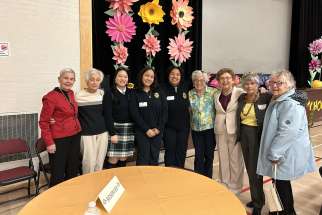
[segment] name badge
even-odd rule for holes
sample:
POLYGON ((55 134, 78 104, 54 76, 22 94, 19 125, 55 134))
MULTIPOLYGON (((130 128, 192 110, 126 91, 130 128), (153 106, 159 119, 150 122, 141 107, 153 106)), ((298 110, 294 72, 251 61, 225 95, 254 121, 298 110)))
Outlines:
POLYGON ((173 96, 167 96, 166 100, 167 98, 167 101, 169 101, 175 100, 175 97, 173 96))
POLYGON ((258 105, 258 109, 261 110, 265 110, 267 105, 265 104, 261 104, 263 105, 258 105))
POLYGON ((139 102, 139 107, 147 107, 148 106, 147 102, 139 102))
POLYGON ((107 184, 99 194, 98 199, 102 204, 108 213, 110 213, 113 208, 124 192, 125 190, 116 176, 114 176, 111 181, 107 184))

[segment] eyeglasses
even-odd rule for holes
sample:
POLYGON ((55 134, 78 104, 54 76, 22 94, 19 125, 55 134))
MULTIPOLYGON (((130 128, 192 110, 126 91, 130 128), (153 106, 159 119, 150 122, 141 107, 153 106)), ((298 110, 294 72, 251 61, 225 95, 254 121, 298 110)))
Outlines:
POLYGON ((269 81, 269 85, 271 86, 275 86, 276 85, 278 87, 282 86, 285 82, 279 81, 269 81))

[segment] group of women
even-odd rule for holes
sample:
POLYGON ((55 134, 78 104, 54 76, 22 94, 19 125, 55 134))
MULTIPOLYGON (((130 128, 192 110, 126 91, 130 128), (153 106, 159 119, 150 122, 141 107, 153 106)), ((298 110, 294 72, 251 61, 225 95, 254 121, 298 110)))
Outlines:
POLYGON ((283 70, 273 73, 269 83, 269 93, 259 93, 259 78, 256 74, 248 73, 243 76, 242 89, 234 85, 235 74, 233 70, 225 68, 217 72, 217 79, 220 84, 220 89, 207 87, 207 74, 199 70, 194 71, 191 76, 193 88, 189 91, 183 80, 183 71, 177 67, 172 67, 168 70, 166 83, 159 87, 154 69, 147 67, 138 73, 137 86, 135 90, 127 88, 129 77, 127 68, 118 68, 114 75, 113 86, 105 92, 99 88, 104 76, 100 70, 92 69, 86 75, 87 88, 77 93, 75 97, 71 89, 75 81, 75 72, 70 69, 61 70, 58 80, 60 85, 43 97, 43 106, 39 122, 43 139, 47 145, 52 173, 51 178, 51 186, 78 175, 79 163, 79 151, 82 155, 82 172, 86 173, 101 170, 104 166, 108 168, 125 166, 126 159, 134 154, 134 139, 137 146, 137 165, 158 165, 160 151, 162 140, 165 147, 165 165, 184 168, 188 140, 190 129, 195 152, 194 171, 212 179, 214 152, 217 143, 219 162, 219 179, 228 189, 237 194, 242 190, 243 181, 244 163, 248 174, 252 201, 246 205, 253 208, 253 214, 260 214, 265 201, 263 190, 263 176, 273 177, 272 167, 277 166, 276 186, 284 207, 282 214, 295 214, 292 190, 290 181, 314 170, 314 161, 309 136, 305 108, 306 97, 295 90, 295 82, 290 71, 283 70))

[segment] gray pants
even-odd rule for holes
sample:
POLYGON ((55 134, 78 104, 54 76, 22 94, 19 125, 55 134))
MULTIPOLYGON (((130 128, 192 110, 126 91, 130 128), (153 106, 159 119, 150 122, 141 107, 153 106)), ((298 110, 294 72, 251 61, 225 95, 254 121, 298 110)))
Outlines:
POLYGON ((254 204, 254 207, 258 208, 262 208, 265 202, 265 199, 263 191, 263 177, 256 174, 258 157, 259 152, 260 142, 258 131, 258 128, 254 126, 241 125, 240 134, 240 141, 243 155, 247 172, 248 173, 250 190, 251 198, 254 204))

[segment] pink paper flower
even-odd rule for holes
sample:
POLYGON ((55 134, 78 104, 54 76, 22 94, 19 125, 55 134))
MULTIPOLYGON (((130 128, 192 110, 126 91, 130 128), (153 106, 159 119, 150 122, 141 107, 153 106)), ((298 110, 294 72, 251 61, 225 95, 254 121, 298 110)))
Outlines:
POLYGON ((137 0, 106 0, 110 3, 109 8, 110 8, 119 12, 124 13, 130 13, 128 12, 132 11, 131 6, 134 4, 132 3, 139 1, 137 0))
POLYGON ((322 39, 318 39, 309 44, 309 49, 311 54, 316 55, 320 54, 321 52, 322 54, 322 39))
POLYGON ((146 52, 147 57, 149 55, 155 56, 157 52, 159 52, 161 50, 160 46, 160 42, 154 35, 150 34, 146 34, 145 37, 144 41, 143 39, 144 45, 142 47, 146 52))
POLYGON ((314 71, 320 68, 321 66, 321 61, 318 59, 312 59, 310 63, 309 64, 309 69, 310 71, 314 71))
POLYGON ((180 29, 188 30, 186 29, 192 26, 192 20, 195 18, 191 15, 193 14, 193 10, 192 7, 188 6, 189 0, 181 0, 175 1, 177 0, 172 0, 172 10, 170 11, 170 15, 172 19, 171 23, 173 24, 171 25, 178 25, 176 26, 180 29))
POLYGON ((121 44, 119 44, 117 45, 112 48, 113 50, 114 57, 112 59, 116 61, 116 64, 125 64, 126 61, 128 56, 128 51, 126 47, 121 44))
POLYGON ((106 34, 112 38, 110 39, 114 42, 122 43, 123 42, 130 42, 132 38, 135 33, 136 27, 132 17, 127 14, 123 14, 117 13, 107 21, 106 22, 107 29, 106 34))
POLYGON ((170 40, 169 46, 167 47, 169 50, 170 59, 174 59, 174 60, 179 62, 180 64, 190 58, 191 54, 193 41, 190 41, 188 38, 186 41, 185 36, 183 33, 172 39, 170 37, 169 41, 170 40))

